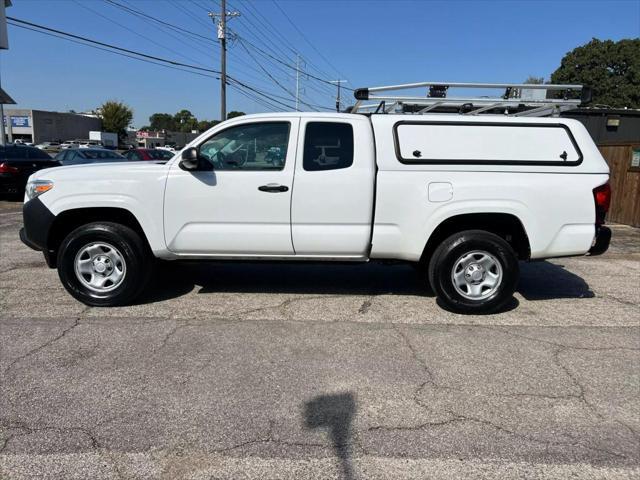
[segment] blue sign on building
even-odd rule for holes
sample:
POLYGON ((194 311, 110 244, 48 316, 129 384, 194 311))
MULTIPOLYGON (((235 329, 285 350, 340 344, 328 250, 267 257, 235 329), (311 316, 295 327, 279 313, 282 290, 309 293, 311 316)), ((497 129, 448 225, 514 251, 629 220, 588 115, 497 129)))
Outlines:
POLYGON ((27 116, 12 116, 11 119, 11 123, 12 127, 29 127, 29 117, 27 116))
MULTIPOLYGON (((29 127, 30 125, 30 117, 28 116, 12 116, 10 117, 11 121, 11 126, 14 127, 29 127)), ((6 115, 3 119, 3 122, 6 127, 7 124, 7 119, 6 115)))

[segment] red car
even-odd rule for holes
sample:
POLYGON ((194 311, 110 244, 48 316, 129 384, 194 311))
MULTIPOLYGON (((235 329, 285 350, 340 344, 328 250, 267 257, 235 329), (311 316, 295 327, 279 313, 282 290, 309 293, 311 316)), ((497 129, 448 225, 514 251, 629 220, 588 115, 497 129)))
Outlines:
POLYGON ((157 149, 142 149, 132 149, 127 151, 122 154, 130 161, 165 161, 171 159, 175 154, 167 150, 157 149))

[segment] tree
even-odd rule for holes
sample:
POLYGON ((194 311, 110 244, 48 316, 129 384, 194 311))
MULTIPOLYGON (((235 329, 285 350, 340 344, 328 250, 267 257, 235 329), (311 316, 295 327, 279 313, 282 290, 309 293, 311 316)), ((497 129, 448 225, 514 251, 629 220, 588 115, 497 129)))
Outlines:
POLYGON ((119 139, 124 139, 127 135, 127 128, 131 123, 133 116, 133 111, 129 106, 121 102, 114 100, 107 100, 99 109, 99 116, 102 121, 102 127, 104 131, 110 132, 118 134, 119 139))
POLYGON ((200 120, 197 125, 197 129, 199 132, 203 132, 220 123, 220 121, 216 120, 208 121, 210 120, 200 120))
POLYGON ((167 113, 153 113, 149 118, 150 125, 149 126, 151 130, 159 131, 164 130, 172 131, 176 129, 176 124, 175 120, 173 116, 167 113))
POLYGON ((227 114, 227 119, 231 119, 237 117, 245 115, 245 112, 237 111, 232 111, 227 114))
POLYGON ((618 107, 640 108, 640 38, 632 39, 625 39, 615 42, 611 40, 602 41, 594 37, 590 42, 571 51, 562 58, 560 67, 551 76, 551 82, 565 84, 583 84, 592 88, 592 103, 618 107))
POLYGON ((197 125, 198 123, 197 119, 189 110, 183 109, 175 114, 173 118, 174 118, 175 126, 178 131, 185 132, 189 132, 197 129, 197 125))

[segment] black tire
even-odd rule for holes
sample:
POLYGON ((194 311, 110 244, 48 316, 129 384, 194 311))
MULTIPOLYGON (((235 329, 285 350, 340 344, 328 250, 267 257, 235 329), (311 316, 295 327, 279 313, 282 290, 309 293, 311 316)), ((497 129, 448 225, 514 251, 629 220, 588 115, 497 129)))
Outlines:
POLYGON ((143 292, 148 283, 151 276, 153 266, 152 255, 148 247, 139 234, 127 226, 110 222, 97 222, 84 225, 74 230, 63 240, 58 253, 58 272, 60 280, 68 292, 76 299, 89 306, 103 307, 124 305, 130 303, 143 292), (124 264, 124 276, 118 283, 113 285, 113 289, 107 292, 97 292, 85 286, 76 273, 75 267, 76 257, 82 249, 95 242, 99 243, 103 242, 114 247, 120 255, 124 264))
POLYGON ((500 310, 511 300, 517 285, 519 274, 519 266, 517 256, 511 246, 502 238, 489 232, 481 230, 467 230, 452 235, 443 241, 435 251, 429 263, 428 275, 431 286, 441 303, 445 308, 458 313, 471 314, 493 313, 500 310), (471 299, 460 293, 456 287, 452 278, 454 266, 466 255, 478 251, 487 252, 499 263, 501 279, 493 289, 487 287, 485 298, 471 299))

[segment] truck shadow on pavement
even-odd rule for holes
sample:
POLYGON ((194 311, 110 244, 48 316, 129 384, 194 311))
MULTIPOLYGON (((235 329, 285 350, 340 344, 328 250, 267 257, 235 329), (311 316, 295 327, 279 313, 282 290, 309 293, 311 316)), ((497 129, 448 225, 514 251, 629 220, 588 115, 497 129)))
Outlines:
MULTIPOLYGON (((217 293, 269 293, 292 294, 372 295, 404 295, 430 297, 435 296, 427 283, 425 274, 406 264, 387 265, 375 262, 364 264, 311 264, 264 262, 242 263, 209 262, 205 263, 187 262, 162 262, 155 276, 158 280, 148 294, 142 297, 138 303, 153 303, 185 295, 199 287, 198 294, 217 293)), ((564 298, 593 298, 594 294, 584 279, 559 265, 543 261, 521 264, 521 276, 517 290, 526 300, 542 300, 564 298)), ((515 297, 503 310, 510 310, 519 306, 515 297)))
POLYGON ((158 280, 148 295, 141 298, 140 303, 150 303, 177 297, 191 292, 195 286, 199 286, 198 293, 261 293, 359 295, 370 295, 393 294, 397 295, 434 296, 425 279, 420 278, 420 274, 408 264, 386 265, 377 263, 357 264, 335 264, 265 263, 231 263, 215 262, 209 263, 163 262, 155 276, 158 280))
POLYGON ((343 479, 352 480, 356 478, 351 460, 352 448, 352 422, 356 412, 356 402, 353 394, 349 393, 336 394, 320 395, 305 403, 304 416, 304 423, 307 428, 312 430, 319 429, 325 430, 331 441, 335 453, 339 460, 343 479))
POLYGON ((531 301, 536 300, 541 300, 570 298, 574 299, 581 298, 593 298, 595 295, 585 280, 579 276, 565 269, 564 266, 544 261, 534 262, 521 264, 520 280, 517 290, 524 298, 531 301))

